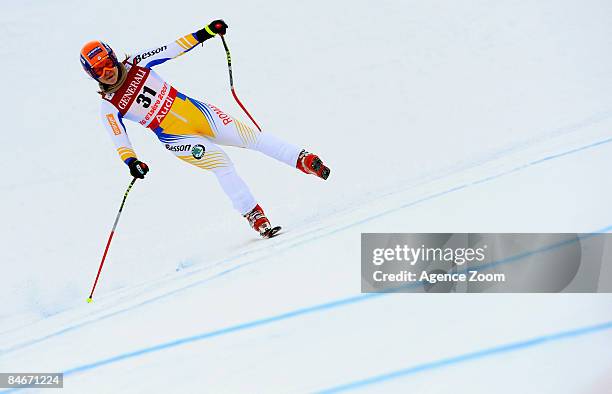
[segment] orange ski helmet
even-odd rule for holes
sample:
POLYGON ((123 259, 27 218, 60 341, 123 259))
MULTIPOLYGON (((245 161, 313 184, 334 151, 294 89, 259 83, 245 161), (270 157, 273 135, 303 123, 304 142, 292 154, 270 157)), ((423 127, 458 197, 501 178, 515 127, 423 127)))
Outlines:
POLYGON ((105 70, 118 66, 118 61, 112 49, 105 43, 101 41, 91 41, 86 43, 81 50, 80 57, 81 64, 83 68, 91 77, 97 81, 103 76, 105 70))

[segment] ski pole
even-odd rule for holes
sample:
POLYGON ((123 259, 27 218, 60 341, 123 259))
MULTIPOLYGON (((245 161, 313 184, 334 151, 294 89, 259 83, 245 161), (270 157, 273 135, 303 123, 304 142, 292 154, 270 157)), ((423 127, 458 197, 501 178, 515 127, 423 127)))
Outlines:
POLYGON ((237 96, 235 90, 233 82, 232 70, 231 61, 231 57, 229 49, 225 40, 224 35, 219 34, 222 40, 223 45, 226 51, 230 82, 231 90, 232 94, 236 101, 242 109, 261 133, 261 129, 260 127, 251 115, 246 109, 242 103, 237 96))
POLYGON ((99 277, 108 252, 109 248, 111 242, 121 214, 128 194, 133 186, 137 179, 135 176, 130 183, 125 193, 120 207, 114 223, 106 245, 100 265, 92 288, 89 296, 87 300, 88 303, 91 303, 94 291, 98 282, 99 277))

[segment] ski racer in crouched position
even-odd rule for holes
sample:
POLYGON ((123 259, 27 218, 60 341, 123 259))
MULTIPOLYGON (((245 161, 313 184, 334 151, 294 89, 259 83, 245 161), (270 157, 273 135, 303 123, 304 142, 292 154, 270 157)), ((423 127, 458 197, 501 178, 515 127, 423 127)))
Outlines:
POLYGON ((110 46, 100 41, 89 41, 81 50, 80 61, 86 72, 99 83, 101 99, 101 118, 121 158, 129 168, 131 175, 142 180, 150 168, 137 158, 129 139, 123 122, 124 118, 138 123, 152 130, 168 151, 180 159, 200 168, 212 171, 236 210, 244 216, 255 230, 265 237, 273 236, 281 227, 273 227, 246 184, 238 175, 231 160, 218 145, 230 145, 255 150, 298 169, 326 180, 330 171, 317 156, 267 133, 255 131, 241 121, 230 116, 214 105, 196 100, 180 92, 154 72, 152 68, 169 60, 187 53, 201 43, 219 34, 225 34, 228 25, 222 20, 215 20, 200 30, 182 37, 168 44, 138 52, 120 63, 110 46))

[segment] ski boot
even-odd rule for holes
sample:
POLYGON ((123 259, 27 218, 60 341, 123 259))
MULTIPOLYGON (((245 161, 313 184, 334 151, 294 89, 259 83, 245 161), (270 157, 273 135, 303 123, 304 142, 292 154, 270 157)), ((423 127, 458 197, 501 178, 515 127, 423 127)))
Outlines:
POLYGON ((279 226, 272 227, 262 208, 257 204, 250 212, 244 215, 253 229, 257 231, 262 237, 266 238, 270 238, 276 235, 280 231, 281 227, 279 226))
POLYGON ((312 174, 317 176, 325 180, 329 177, 330 171, 328 167, 324 165, 320 158, 316 155, 308 152, 304 150, 302 150, 299 155, 297 160, 296 167, 301 171, 307 174, 312 174))

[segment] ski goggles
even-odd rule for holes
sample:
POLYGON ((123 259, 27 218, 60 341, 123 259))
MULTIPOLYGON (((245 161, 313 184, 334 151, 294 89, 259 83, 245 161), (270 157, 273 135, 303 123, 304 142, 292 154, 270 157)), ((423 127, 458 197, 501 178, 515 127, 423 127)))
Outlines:
POLYGON ((103 77, 104 73, 108 70, 111 70, 116 66, 115 62, 110 56, 106 56, 106 57, 98 62, 94 65, 91 67, 93 73, 98 77, 103 77))

